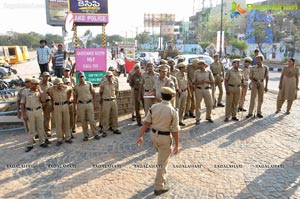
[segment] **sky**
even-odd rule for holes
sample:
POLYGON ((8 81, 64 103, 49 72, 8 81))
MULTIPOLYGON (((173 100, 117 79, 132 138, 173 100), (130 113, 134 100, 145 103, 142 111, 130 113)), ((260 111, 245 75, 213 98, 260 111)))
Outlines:
MULTIPOLYGON (((200 9, 200 3, 203 0, 108 0, 109 23, 106 27, 106 31, 107 35, 118 34, 122 36, 134 37, 137 29, 140 32, 144 31, 143 22, 144 13, 162 13, 175 14, 176 20, 183 20, 188 21, 189 17, 193 15, 193 10, 200 9)), ((45 0, 0 0, 0 23, 1 25, 0 34, 4 34, 8 31, 21 32, 21 33, 36 32, 43 34, 49 33, 62 35, 62 28, 47 25, 46 18, 45 0)), ((81 26, 77 28, 79 36, 84 34, 84 33, 88 28, 93 32, 93 36, 102 33, 102 26, 81 26)), ((206 0, 206 2, 212 1, 214 5, 222 0, 206 0)), ((247 0, 247 3, 252 3, 262 0, 247 0)))

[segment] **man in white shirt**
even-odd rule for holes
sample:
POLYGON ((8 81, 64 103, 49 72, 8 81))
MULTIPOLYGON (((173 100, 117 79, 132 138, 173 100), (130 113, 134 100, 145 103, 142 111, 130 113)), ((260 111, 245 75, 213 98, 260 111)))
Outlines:
POLYGON ((222 61, 222 63, 226 71, 231 67, 230 59, 230 55, 228 54, 226 54, 226 56, 222 61))
POLYGON ((126 57, 124 53, 124 49, 122 48, 121 48, 119 53, 118 56, 118 60, 117 60, 119 71, 120 69, 121 74, 124 73, 124 77, 126 77, 126 70, 125 63, 126 57))

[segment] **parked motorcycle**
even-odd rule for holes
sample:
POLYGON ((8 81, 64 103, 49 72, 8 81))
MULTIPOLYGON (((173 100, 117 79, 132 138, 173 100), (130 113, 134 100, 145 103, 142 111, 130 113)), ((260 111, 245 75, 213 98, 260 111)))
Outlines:
POLYGON ((13 74, 17 74, 17 70, 12 68, 11 68, 10 64, 9 66, 5 66, 4 68, 4 66, 0 67, 0 79, 1 79, 11 76, 12 72, 13 74))

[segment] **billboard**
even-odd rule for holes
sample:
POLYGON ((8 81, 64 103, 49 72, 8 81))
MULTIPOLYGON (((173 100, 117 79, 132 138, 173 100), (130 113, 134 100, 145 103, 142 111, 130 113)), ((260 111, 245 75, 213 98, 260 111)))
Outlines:
POLYGON ((162 24, 167 25, 174 25, 175 21, 175 14, 156 14, 144 13, 144 27, 158 27, 162 24))
POLYGON ((46 10, 47 25, 58 26, 64 26, 65 22, 65 16, 68 11, 68 0, 45 0, 46 10))
POLYGON ((108 1, 106 0, 69 0, 69 11, 73 12, 74 17, 74 21, 76 24, 83 25, 96 25, 107 24, 109 20, 108 15, 108 1))

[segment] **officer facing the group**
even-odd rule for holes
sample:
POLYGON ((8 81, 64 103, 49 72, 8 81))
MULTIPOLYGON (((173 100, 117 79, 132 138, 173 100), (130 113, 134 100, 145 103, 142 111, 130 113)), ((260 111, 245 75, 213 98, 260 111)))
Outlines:
POLYGON ((219 107, 224 107, 223 103, 222 105, 223 88, 223 84, 222 84, 224 77, 224 69, 223 64, 219 62, 219 56, 220 55, 216 54, 212 57, 214 58, 214 62, 210 65, 210 68, 213 74, 215 80, 213 89, 212 90, 213 101, 214 107, 218 106, 219 107), (215 92, 217 87, 218 87, 219 93, 218 99, 216 99, 215 92))
POLYGON ((239 69, 239 65, 240 59, 233 59, 232 64, 233 68, 227 71, 224 84, 225 84, 226 94, 225 118, 224 122, 228 122, 231 115, 233 121, 239 121, 239 120, 236 116, 239 100, 240 98, 241 86, 243 82, 243 74, 241 69, 239 69))
POLYGON ((48 95, 51 97, 52 102, 55 121, 57 141, 56 146, 60 146, 61 145, 64 138, 66 143, 72 143, 71 137, 70 126, 69 104, 69 100, 71 96, 72 92, 72 88, 68 86, 64 85, 63 81, 60 77, 55 80, 55 86, 51 87, 47 90, 48 95))
POLYGON ((181 63, 177 65, 179 69, 179 71, 176 75, 176 77, 178 81, 178 90, 177 92, 178 100, 176 100, 178 109, 179 119, 179 125, 181 126, 185 126, 184 122, 183 124, 183 119, 186 107, 187 96, 188 90, 188 80, 186 72, 186 65, 183 63, 181 63))
POLYGON ((21 101, 22 109, 22 113, 24 121, 28 121, 28 129, 29 127, 28 140, 27 147, 25 151, 26 152, 30 152, 33 148, 34 140, 32 139, 34 134, 38 132, 40 147, 45 148, 49 146, 47 145, 51 143, 46 138, 46 137, 44 129, 44 120, 42 106, 43 97, 41 88, 39 86, 39 80, 37 79, 31 79, 31 85, 30 89, 28 89, 24 90, 21 101))
POLYGON ((174 155, 178 153, 179 141, 179 137, 178 133, 180 129, 178 122, 178 116, 177 112, 173 106, 171 105, 170 101, 175 94, 174 90, 168 87, 162 87, 160 91, 161 92, 162 102, 155 104, 150 108, 145 119, 144 124, 139 133, 139 136, 136 142, 139 147, 143 141, 143 136, 146 130, 152 126, 152 131, 151 135, 153 144, 158 153, 157 169, 155 181, 154 186, 154 195, 161 195, 169 190, 166 186, 166 179, 167 167, 168 161, 172 150, 171 145, 173 137, 175 144, 173 151, 174 155))
POLYGON ((194 116, 195 104, 195 89, 193 85, 193 81, 195 73, 195 71, 199 69, 199 59, 195 59, 191 62, 193 63, 187 66, 188 83, 189 89, 186 106, 186 114, 185 118, 187 118, 189 113, 189 117, 196 118, 195 114, 194 116))
POLYGON ((257 113, 257 117, 262 118, 263 118, 262 112, 261 109, 263 101, 264 93, 268 91, 269 67, 263 64, 263 56, 259 54, 256 58, 257 65, 253 66, 250 71, 250 78, 252 82, 251 95, 250 103, 249 108, 248 114, 245 118, 249 118, 253 116, 253 112, 255 104, 256 97, 258 96, 257 113), (265 84, 264 82, 265 79, 265 84))
POLYGON ((252 58, 250 57, 246 57, 244 60, 244 67, 242 69, 243 77, 244 77, 242 85, 241 94, 239 103, 239 107, 238 111, 246 111, 246 109, 244 109, 244 105, 245 99, 247 93, 249 81, 250 69, 252 61, 252 58))
POLYGON ((78 76, 79 80, 79 84, 76 85, 74 89, 74 112, 76 113, 78 109, 78 116, 81 122, 84 136, 83 141, 88 141, 89 134, 88 133, 88 125, 87 121, 89 121, 90 127, 95 140, 99 140, 100 138, 96 125, 96 123, 94 117, 94 111, 96 107, 96 98, 95 91, 91 82, 89 82, 85 81, 85 76, 83 72, 79 72, 78 76))

